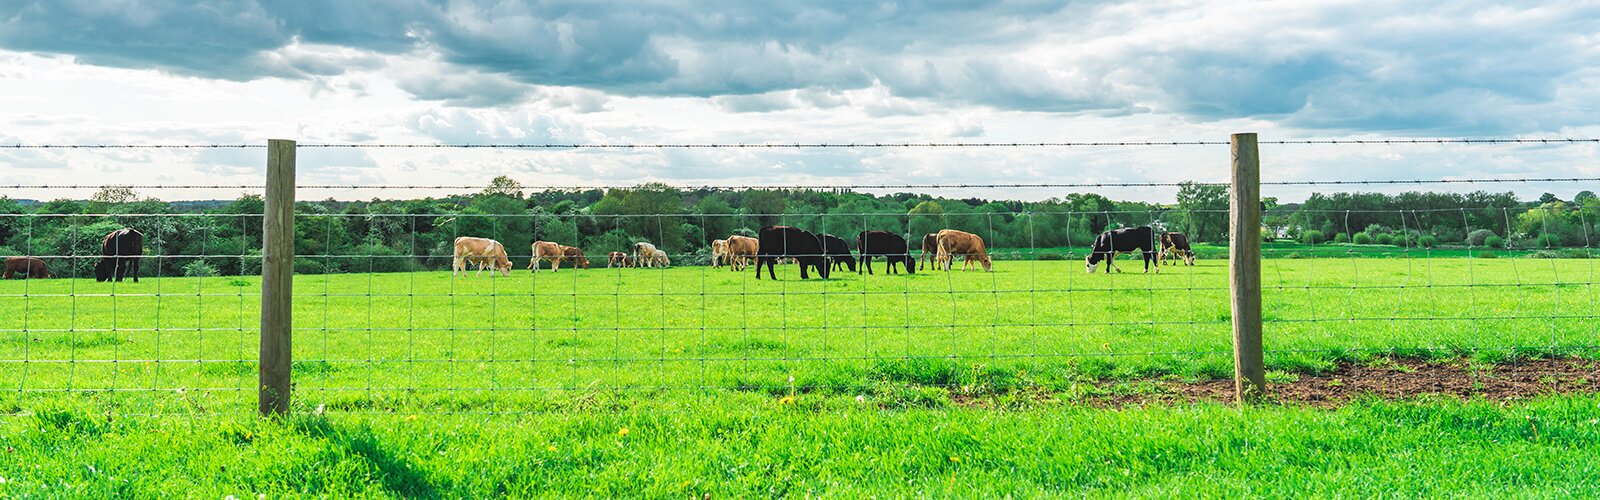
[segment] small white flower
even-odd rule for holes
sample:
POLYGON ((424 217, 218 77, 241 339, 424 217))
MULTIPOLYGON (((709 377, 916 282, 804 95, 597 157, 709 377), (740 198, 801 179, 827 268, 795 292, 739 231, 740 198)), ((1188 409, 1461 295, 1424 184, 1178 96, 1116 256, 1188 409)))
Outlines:
POLYGON ((865 398, 864 399, 864 395, 859 395, 855 397, 856 401, 860 402, 864 402, 865 398))
POLYGON ((230 494, 224 497, 224 500, 239 500, 235 496, 230 494))

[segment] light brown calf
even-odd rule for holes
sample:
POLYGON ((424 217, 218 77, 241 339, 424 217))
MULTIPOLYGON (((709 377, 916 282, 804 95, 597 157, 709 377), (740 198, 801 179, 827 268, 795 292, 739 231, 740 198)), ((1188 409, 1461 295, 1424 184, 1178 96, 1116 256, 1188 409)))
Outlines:
POLYGON ((531 244, 531 248, 533 256, 530 260, 529 269, 536 273, 539 269, 539 260, 549 260, 551 263, 552 272, 558 271, 561 261, 566 258, 565 246, 554 242, 536 241, 531 244))
MULTIPOLYGON (((728 240, 721 239, 711 241, 711 257, 713 268, 718 268, 722 260, 728 260, 729 256, 728 251, 728 240)), ((729 264, 731 268, 731 260, 729 264)))
POLYGON ((727 256, 729 259, 729 266, 732 271, 743 271, 747 266, 751 259, 755 258, 759 245, 759 240, 755 238, 735 235, 737 236, 730 236, 727 242, 727 256))
POLYGON ((631 256, 624 252, 618 252, 614 251, 608 253, 608 262, 607 267, 624 267, 622 268, 634 267, 634 262, 631 256))

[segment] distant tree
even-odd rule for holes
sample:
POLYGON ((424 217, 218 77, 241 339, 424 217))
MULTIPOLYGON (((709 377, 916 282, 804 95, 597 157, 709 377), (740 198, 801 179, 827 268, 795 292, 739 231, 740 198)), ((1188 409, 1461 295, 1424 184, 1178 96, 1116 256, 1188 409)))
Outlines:
POLYGON ((104 186, 91 197, 91 202, 106 204, 118 204, 132 202, 137 200, 137 195, 131 187, 125 186, 104 186))
POLYGON ((1552 193, 1547 192, 1542 194, 1538 200, 1540 204, 1547 204, 1561 201, 1557 196, 1552 193))
POLYGON ((1583 206, 1589 205, 1591 201, 1598 200, 1596 195, 1593 191, 1585 190, 1576 194, 1573 198, 1574 205, 1583 206))
POLYGON ((1221 241, 1227 238, 1226 229, 1226 221, 1229 209, 1228 188, 1222 185, 1200 184, 1193 182, 1184 182, 1180 184, 1177 196, 1178 207, 1181 212, 1177 216, 1185 221, 1184 228, 1193 232, 1191 240, 1206 242, 1221 241))
POLYGON ((936 232, 945 228, 946 224, 944 216, 945 211, 943 206, 935 201, 930 200, 919 203, 908 212, 909 218, 908 223, 911 239, 918 240, 925 234, 936 232))
POLYGON ((524 186, 519 182, 505 175, 501 175, 496 177, 490 181, 489 186, 480 192, 480 196, 501 195, 522 199, 524 186))

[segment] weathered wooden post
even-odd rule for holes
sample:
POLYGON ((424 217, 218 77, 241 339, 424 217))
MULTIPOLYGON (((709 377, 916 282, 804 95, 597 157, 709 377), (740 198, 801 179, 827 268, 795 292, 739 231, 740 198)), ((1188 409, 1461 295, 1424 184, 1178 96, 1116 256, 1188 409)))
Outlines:
POLYGON ((279 416, 288 414, 291 393, 292 339, 292 286, 294 242, 295 165, 296 141, 275 139, 268 142, 267 171, 264 199, 262 266, 261 325, 260 335, 258 412, 264 416, 279 416))
POLYGON ((1230 228, 1229 263, 1232 328, 1235 363, 1236 399, 1241 405, 1265 396, 1266 386, 1262 334, 1261 255, 1260 169, 1257 133, 1240 133, 1231 135, 1232 165, 1232 178, 1230 196, 1230 228))

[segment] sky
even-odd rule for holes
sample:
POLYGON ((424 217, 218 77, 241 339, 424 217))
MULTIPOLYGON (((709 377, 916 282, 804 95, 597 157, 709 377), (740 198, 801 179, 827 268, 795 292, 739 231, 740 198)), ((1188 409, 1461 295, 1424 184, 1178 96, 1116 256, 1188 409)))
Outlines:
MULTIPOLYGON (((261 144, 273 137, 309 143, 542 144, 1228 141, 1230 133, 1256 132, 1262 140, 1413 138, 1600 138, 1600 2, 1136 1, 869 2, 631 1, 626 2, 358 0, 337 1, 10 0, 0 10, 0 144, 261 144)), ((625 186, 655 180, 679 185, 1052 183, 1224 181, 1229 177, 1227 145, 1164 147, 604 150, 302 149, 297 154, 300 183, 337 185, 482 185, 501 174, 533 186, 625 186)), ((1272 181, 1600 176, 1600 144, 1570 145, 1263 145, 1262 178, 1272 181)), ((260 185, 265 171, 263 149, 0 150, 3 184, 260 185)), ((1598 186, 1567 183, 1375 187, 1365 190, 1392 192, 1408 189, 1515 191, 1528 198, 1548 190, 1563 198, 1598 186)), ((939 189, 938 194, 1031 200, 1091 189, 939 189)), ((438 194, 435 190, 311 190, 302 199, 438 194)), ((1172 188, 1093 188, 1116 199, 1172 202, 1172 188)), ((143 190, 164 198, 231 198, 240 190, 143 190)), ((85 197, 93 190, 9 189, 12 197, 85 197)), ((1319 188, 1268 186, 1263 195, 1294 201, 1319 188)))

